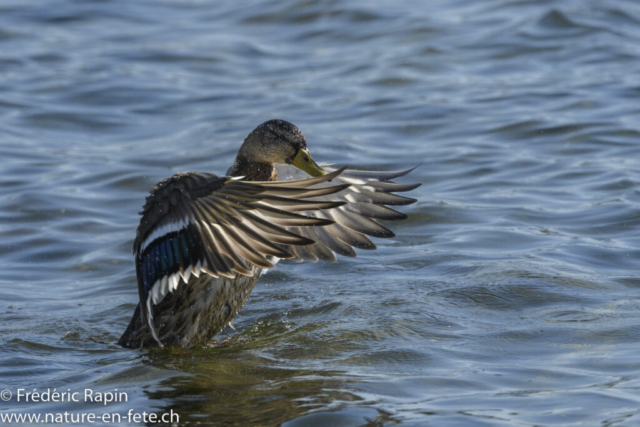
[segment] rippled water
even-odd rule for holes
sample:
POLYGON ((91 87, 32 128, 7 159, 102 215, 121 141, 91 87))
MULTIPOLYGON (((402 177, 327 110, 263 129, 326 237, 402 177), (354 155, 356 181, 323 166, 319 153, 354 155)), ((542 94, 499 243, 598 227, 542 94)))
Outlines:
POLYGON ((640 115, 640 5, 631 1, 468 1, 270 1, 243 3, 228 1, 1 1, 0 6, 0 389, 125 390, 130 401, 111 404, 0 402, 0 412, 178 412, 181 425, 385 426, 398 425, 639 425, 640 115), (152 184, 177 171, 225 172, 244 137, 258 124, 273 117, 289 120, 303 129, 315 159, 364 168, 391 170, 423 164, 402 182, 423 182, 411 195, 420 201, 406 209, 410 220, 391 224, 398 238, 376 241, 380 249, 332 264, 282 264, 266 275, 235 322, 238 332, 228 329, 216 339, 231 339, 227 344, 191 351, 126 350, 115 345, 138 301, 131 247, 144 197, 152 184))

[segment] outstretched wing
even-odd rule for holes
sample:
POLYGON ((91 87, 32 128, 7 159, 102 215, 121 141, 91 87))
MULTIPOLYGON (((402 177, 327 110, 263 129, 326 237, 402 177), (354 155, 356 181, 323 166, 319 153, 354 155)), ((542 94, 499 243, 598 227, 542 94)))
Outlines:
MULTIPOLYGON (((366 236, 385 238, 393 237, 395 234, 380 224, 377 220, 398 220, 407 219, 406 215, 388 207, 412 204, 416 199, 400 196, 392 193, 409 191, 418 187, 422 184, 398 184, 390 181, 407 174, 416 168, 394 172, 379 172, 336 169, 323 165, 324 169, 331 174, 342 171, 331 183, 319 182, 310 188, 321 188, 338 183, 349 186, 340 191, 325 195, 319 195, 311 199, 317 202, 337 202, 342 204, 334 209, 304 212, 308 216, 331 221, 329 225, 319 228, 286 227, 289 231, 315 241, 315 245, 292 247, 296 259, 312 261, 322 260, 332 262, 336 261, 336 254, 352 257, 357 256, 354 248, 374 250, 376 245, 366 236)), ((286 181, 289 186, 303 185, 304 179, 310 177, 306 173, 292 166, 284 164, 276 164, 280 184, 286 181)))
POLYGON ((315 244, 313 240, 286 229, 292 227, 325 226, 333 222, 327 219, 303 215, 296 212, 312 212, 341 206, 345 202, 335 201, 308 200, 315 197, 327 196, 345 189, 348 185, 341 182, 334 186, 330 183, 342 170, 329 175, 300 182, 294 188, 285 183, 246 182, 233 178, 204 173, 177 174, 160 182, 147 198, 134 244, 140 299, 146 305, 149 318, 151 314, 151 303, 158 304, 168 293, 177 289, 181 282, 188 283, 190 275, 208 274, 213 277, 234 277, 238 274, 249 276, 254 274, 254 266, 271 269, 274 265, 266 257, 295 258, 294 246, 315 244), (329 183, 320 189, 311 187, 329 183))

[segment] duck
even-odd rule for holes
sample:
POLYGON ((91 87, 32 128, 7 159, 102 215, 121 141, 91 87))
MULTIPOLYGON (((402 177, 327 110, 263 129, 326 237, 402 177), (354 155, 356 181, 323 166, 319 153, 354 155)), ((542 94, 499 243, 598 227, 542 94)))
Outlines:
POLYGON ((355 249, 372 250, 377 247, 368 237, 391 238, 395 234, 378 221, 404 220, 408 216, 389 207, 413 204, 416 199, 394 194, 416 189, 420 184, 399 184, 391 180, 407 174, 416 168, 391 172, 356 170, 316 163, 311 156, 304 136, 298 127, 284 120, 269 120, 255 128, 244 140, 232 165, 223 176, 202 172, 178 173, 161 181, 152 188, 143 207, 133 246, 139 301, 130 321, 118 344, 127 348, 160 347, 196 348, 209 345, 214 336, 231 323, 243 306, 263 273, 273 268, 280 259, 316 262, 337 262, 337 256, 356 257, 355 249))

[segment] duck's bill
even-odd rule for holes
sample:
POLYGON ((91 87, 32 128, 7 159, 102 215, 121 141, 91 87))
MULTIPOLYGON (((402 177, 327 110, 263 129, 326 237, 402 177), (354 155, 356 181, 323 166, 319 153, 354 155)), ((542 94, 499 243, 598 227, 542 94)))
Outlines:
POLYGON ((300 149, 294 159, 292 164, 303 171, 314 177, 322 176, 327 174, 312 158, 307 149, 300 149))

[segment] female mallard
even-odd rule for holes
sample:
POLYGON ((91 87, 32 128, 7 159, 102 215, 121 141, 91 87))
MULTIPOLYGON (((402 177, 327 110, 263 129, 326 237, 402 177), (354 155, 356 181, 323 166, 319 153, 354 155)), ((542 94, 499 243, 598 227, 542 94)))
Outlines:
POLYGON ((354 248, 375 249, 375 245, 365 236, 390 237, 395 235, 374 220, 400 220, 407 216, 384 206, 412 204, 415 200, 390 193, 412 190, 421 184, 401 185, 389 181, 411 171, 371 172, 319 167, 312 159, 307 149, 305 138, 296 126, 283 120, 272 120, 258 126, 244 141, 232 166, 223 178, 207 173, 180 173, 165 179, 155 186, 147 197, 133 247, 140 300, 129 325, 118 343, 124 347, 171 346, 190 348, 205 344, 234 318, 245 302, 264 268, 272 268, 279 258, 336 262, 335 254, 355 257, 354 248))

